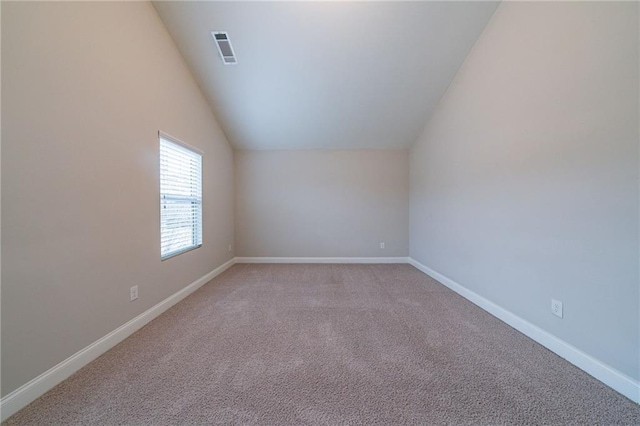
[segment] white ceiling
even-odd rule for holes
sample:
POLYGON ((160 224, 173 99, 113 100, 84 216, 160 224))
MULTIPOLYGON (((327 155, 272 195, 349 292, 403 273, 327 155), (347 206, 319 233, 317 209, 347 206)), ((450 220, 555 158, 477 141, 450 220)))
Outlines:
POLYGON ((436 105, 497 6, 498 2, 208 2, 156 1, 154 6, 180 49, 233 146, 239 149, 323 149, 408 148, 414 143, 436 105), (210 31, 228 31, 239 65, 223 65, 210 31))

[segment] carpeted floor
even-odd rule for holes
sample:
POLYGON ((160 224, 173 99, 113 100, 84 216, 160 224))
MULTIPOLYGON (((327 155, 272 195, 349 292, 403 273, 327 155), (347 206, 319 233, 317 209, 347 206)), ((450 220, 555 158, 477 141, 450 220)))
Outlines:
POLYGON ((245 265, 236 265, 67 380, 8 420, 7 424, 134 424, 259 424, 263 425, 302 424, 493 424, 640 424, 640 407, 408 265, 245 265))

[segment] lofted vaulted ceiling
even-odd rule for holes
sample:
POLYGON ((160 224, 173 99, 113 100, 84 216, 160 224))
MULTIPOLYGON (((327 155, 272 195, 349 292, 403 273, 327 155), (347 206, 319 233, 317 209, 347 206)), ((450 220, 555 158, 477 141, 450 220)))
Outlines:
POLYGON ((328 149, 407 148, 414 143, 455 74, 497 7, 497 2, 211 2, 158 1, 153 4, 187 62, 233 146, 238 149, 328 149), (238 60, 238 65, 223 65, 210 31, 227 31, 238 60))

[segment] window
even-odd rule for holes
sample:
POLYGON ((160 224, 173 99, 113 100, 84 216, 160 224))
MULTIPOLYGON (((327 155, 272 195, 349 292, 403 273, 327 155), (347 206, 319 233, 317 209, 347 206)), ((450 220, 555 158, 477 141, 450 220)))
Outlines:
POLYGON ((161 259, 165 259, 198 247, 202 246, 202 155, 174 139, 160 133, 160 207, 161 241, 161 259))

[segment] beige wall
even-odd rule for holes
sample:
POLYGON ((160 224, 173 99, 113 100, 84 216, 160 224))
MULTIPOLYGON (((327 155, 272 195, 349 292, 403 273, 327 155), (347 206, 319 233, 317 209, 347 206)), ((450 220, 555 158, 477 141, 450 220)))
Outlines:
POLYGON ((298 151, 235 151, 236 191, 236 243, 238 256, 312 257, 373 257, 406 256, 408 252, 408 150, 302 150, 298 151), (385 250, 380 249, 379 242, 385 242, 385 250))
POLYGON ((2 395, 5 395, 233 257, 226 249, 233 239, 233 153, 203 97, 151 4, 142 2, 34 3, 2 2, 2 22, 2 395), (165 131, 204 151, 204 244, 200 249, 160 262, 157 130, 165 131), (129 287, 139 285, 139 300, 129 303, 129 287))
POLYGON ((637 380, 639 376, 639 349, 638 132, 638 3, 538 2, 503 2, 448 90, 411 153, 411 257, 637 380), (550 311, 551 297, 564 302, 564 319, 555 318, 550 311))

